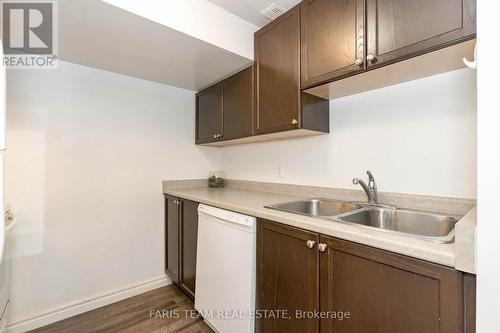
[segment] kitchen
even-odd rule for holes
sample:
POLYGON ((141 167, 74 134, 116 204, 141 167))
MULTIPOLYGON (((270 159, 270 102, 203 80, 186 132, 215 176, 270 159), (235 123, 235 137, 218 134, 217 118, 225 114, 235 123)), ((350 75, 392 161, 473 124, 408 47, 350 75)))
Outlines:
POLYGON ((6 103, 5 199, 16 218, 6 237, 9 242, 10 288, 7 323, 8 332, 52 332, 177 331, 342 332, 493 332, 500 325, 495 318, 495 237, 494 210, 498 178, 493 176, 498 165, 495 96, 480 75, 493 76, 497 66, 488 66, 488 29, 480 26, 495 23, 483 14, 494 12, 484 0, 396 1, 331 0, 277 1, 204 1, 60 0, 54 5, 58 68, 6 68, 6 103), (337 318, 316 318, 317 311, 337 318))

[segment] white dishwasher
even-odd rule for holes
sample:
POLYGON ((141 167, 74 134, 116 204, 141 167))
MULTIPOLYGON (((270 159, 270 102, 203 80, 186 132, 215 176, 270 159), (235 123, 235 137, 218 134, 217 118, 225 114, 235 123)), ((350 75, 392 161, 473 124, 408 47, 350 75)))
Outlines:
POLYGON ((195 309, 203 316, 208 325, 218 332, 223 333, 239 333, 254 332, 255 294, 255 258, 256 236, 256 218, 200 204, 198 210, 199 219, 198 228, 196 278, 195 309))

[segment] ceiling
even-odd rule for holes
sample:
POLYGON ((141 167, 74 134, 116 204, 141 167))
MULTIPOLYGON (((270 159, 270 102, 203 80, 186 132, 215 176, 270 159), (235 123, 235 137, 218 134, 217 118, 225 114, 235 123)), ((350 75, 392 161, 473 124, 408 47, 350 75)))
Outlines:
POLYGON ((287 10, 291 8, 300 2, 300 0, 208 0, 218 6, 230 12, 259 27, 262 27, 271 21, 261 16, 260 12, 269 6, 273 2, 281 6, 287 10))
POLYGON ((249 65, 251 60, 206 42, 98 0, 59 0, 59 59, 87 66, 158 82, 195 91, 205 87, 216 81, 249 65))

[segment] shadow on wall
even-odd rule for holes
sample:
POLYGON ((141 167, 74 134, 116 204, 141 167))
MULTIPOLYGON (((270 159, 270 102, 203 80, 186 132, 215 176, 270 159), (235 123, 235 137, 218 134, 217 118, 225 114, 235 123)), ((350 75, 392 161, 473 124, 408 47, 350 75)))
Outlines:
POLYGON ((10 235, 12 239, 11 257, 22 257, 36 255, 43 252, 44 245, 45 211, 45 195, 46 191, 45 176, 45 133, 41 131, 17 130, 8 130, 9 146, 6 153, 5 170, 5 187, 7 203, 14 203, 13 207, 17 222, 10 235))
POLYGON ((476 198, 476 73, 466 69, 455 71, 347 97, 332 101, 330 105, 331 133, 323 136, 228 147, 222 148, 222 164, 228 178, 311 185, 341 188, 355 188, 351 182, 352 178, 362 176, 368 168, 375 174, 381 191, 429 195, 471 198, 476 198), (280 165, 284 173, 279 173, 280 165))

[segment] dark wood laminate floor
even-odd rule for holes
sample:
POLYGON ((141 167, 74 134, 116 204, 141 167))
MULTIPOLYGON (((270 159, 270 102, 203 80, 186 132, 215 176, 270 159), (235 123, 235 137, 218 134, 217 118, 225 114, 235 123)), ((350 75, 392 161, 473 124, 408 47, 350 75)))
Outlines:
POLYGON ((193 304, 176 286, 171 285, 93 310, 32 331, 29 333, 59 333, 66 332, 89 333, 111 333, 115 332, 134 333, 168 333, 172 332, 193 333, 212 333, 213 331, 203 322, 202 318, 195 315, 193 304))

